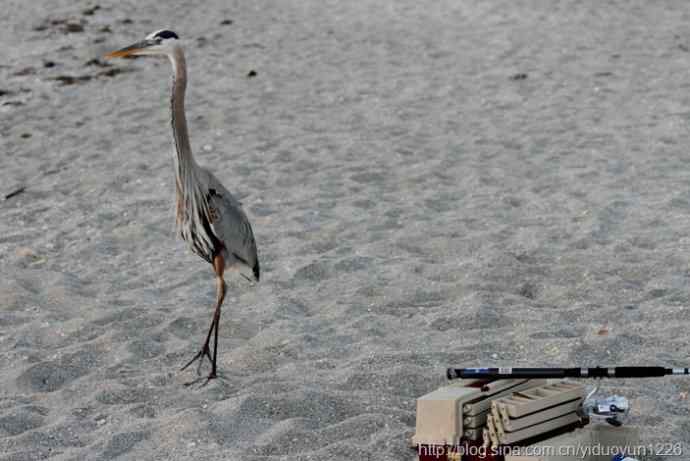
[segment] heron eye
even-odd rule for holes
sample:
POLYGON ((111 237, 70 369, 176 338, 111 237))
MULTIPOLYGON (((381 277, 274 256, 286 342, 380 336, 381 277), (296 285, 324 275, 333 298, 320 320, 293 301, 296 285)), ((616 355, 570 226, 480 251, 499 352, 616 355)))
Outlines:
POLYGON ((163 43, 162 42, 162 38, 158 37, 155 40, 157 44, 163 43))

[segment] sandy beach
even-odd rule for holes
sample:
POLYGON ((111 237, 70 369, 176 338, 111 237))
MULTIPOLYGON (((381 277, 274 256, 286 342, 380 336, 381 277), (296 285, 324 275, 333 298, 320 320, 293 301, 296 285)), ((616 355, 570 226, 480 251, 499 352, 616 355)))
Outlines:
MULTIPOLYGON (((682 2, 341 1, 327 0, 167 2, 8 1, 0 13, 0 146, 0 461, 85 460, 399 461, 416 459, 408 444, 414 431, 416 398, 444 384, 446 366, 578 366, 639 365, 690 366, 690 71, 690 5, 682 2), (173 150, 169 119, 170 64, 161 58, 103 61, 103 53, 130 44, 163 27, 176 31, 185 42, 189 76, 187 116, 195 156, 241 200, 256 234, 263 279, 254 285, 231 273, 220 328, 219 366, 222 377, 203 387, 184 387, 196 374, 178 369, 199 350, 210 322, 215 295, 214 271, 175 236, 173 150)), ((645 443, 683 442, 685 460, 690 459, 690 378, 604 381, 605 389, 631 399, 631 423, 641 427, 645 443)))

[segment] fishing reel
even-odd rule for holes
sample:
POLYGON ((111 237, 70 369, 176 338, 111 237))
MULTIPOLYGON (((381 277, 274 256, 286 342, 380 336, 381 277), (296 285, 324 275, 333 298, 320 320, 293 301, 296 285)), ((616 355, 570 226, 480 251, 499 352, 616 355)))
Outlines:
POLYGON ((586 417, 591 421, 605 421, 613 426, 618 427, 622 425, 624 420, 628 414, 630 409, 628 399, 622 396, 614 395, 603 398, 595 395, 599 390, 599 384, 596 384, 594 388, 589 393, 583 402, 581 410, 582 416, 586 417))

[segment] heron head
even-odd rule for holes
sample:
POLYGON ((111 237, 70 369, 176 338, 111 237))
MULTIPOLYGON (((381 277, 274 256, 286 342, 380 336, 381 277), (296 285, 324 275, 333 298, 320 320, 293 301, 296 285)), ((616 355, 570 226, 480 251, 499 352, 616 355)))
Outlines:
POLYGON ((169 55, 179 42, 179 37, 175 32, 163 29, 154 32, 150 34, 143 40, 121 49, 109 53, 104 56, 107 58, 114 58, 131 56, 150 55, 169 55))

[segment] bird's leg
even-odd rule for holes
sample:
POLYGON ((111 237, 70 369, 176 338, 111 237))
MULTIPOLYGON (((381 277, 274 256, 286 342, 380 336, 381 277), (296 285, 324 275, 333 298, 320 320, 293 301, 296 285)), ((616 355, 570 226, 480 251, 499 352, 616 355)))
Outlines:
POLYGON ((211 335, 216 327, 215 316, 212 322, 203 347, 188 363, 181 368, 181 372, 182 371, 189 367, 193 363, 197 360, 201 359, 197 368, 197 375, 199 375, 201 367, 203 363, 203 356, 208 357, 209 361, 213 362, 212 355, 211 357, 209 344, 211 335))
POLYGON ((213 367, 208 377, 208 381, 217 377, 217 366, 218 328, 221 310, 221 306, 225 297, 226 285, 223 278, 224 268, 224 257, 220 254, 214 257, 213 262, 214 270, 216 274, 217 286, 217 300, 212 322, 202 349, 181 369, 183 370, 200 358, 200 362, 196 373, 200 375, 200 369, 203 362, 203 358, 207 356, 213 367), (210 349, 210 339, 215 329, 214 342, 214 347, 213 356, 211 356, 210 349))
MULTIPOLYGON (((219 324, 221 312, 221 306, 225 296, 226 286, 222 275, 223 271, 223 266, 221 266, 220 275, 217 275, 217 302, 214 314, 215 331, 214 336, 214 343, 212 363, 212 370, 208 377, 209 380, 216 378, 217 364, 218 335, 219 329, 219 324)), ((215 261, 214 262, 214 266, 216 266, 215 261)))

